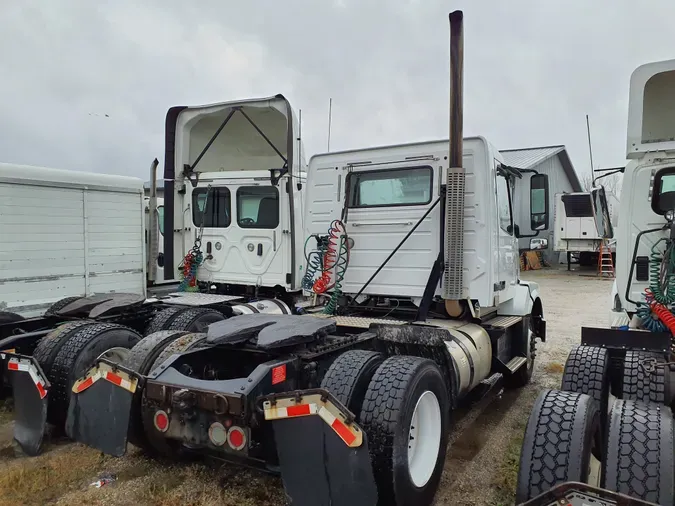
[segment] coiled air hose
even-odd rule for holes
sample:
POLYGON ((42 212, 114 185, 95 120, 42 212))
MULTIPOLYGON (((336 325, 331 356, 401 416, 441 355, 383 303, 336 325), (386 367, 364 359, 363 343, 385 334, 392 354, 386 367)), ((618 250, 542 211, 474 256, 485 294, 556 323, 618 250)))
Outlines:
POLYGON ((312 251, 307 255, 307 244, 311 238, 317 236, 311 236, 306 239, 304 247, 306 263, 306 270, 301 283, 303 289, 310 292, 313 288, 316 273, 322 270, 323 260, 325 249, 324 242, 317 237, 318 241, 317 250, 312 251))
POLYGON ((675 242, 663 237, 652 246, 649 262, 650 268, 650 287, 645 290, 644 296, 645 302, 638 305, 636 315, 640 318, 643 328, 652 332, 665 332, 669 330, 675 336, 675 316, 669 308, 675 301, 675 242), (666 242, 665 252, 661 253, 658 248, 661 242, 666 242))
POLYGON ((665 238, 662 238, 653 245, 651 249, 650 262, 650 288, 656 302, 665 305, 669 305, 675 303, 675 242, 665 238), (660 243, 665 241, 667 243, 665 251, 662 255, 657 248, 660 243))
POLYGON ((200 249, 196 245, 185 257, 181 265, 183 278, 180 283, 177 291, 184 292, 194 292, 198 291, 197 280, 197 271, 203 260, 203 255, 200 249))
POLYGON ((303 288, 307 290, 311 289, 318 294, 322 294, 332 289, 331 296, 322 313, 334 314, 337 309, 339 298, 342 294, 342 285, 349 261, 350 248, 344 223, 339 220, 333 220, 328 231, 327 240, 323 241, 319 240, 318 250, 306 255, 307 268, 303 281, 303 288), (314 281, 314 275, 320 270, 322 275, 314 281))

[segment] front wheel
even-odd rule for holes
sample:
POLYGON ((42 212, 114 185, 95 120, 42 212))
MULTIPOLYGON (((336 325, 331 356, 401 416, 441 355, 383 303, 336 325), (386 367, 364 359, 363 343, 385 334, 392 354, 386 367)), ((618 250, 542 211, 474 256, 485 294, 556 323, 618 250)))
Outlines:
POLYGON ((448 392, 442 375, 435 363, 427 359, 409 356, 393 356, 384 361, 375 372, 367 390, 359 418, 360 424, 368 434, 370 451, 381 504, 426 506, 431 504, 439 484, 446 455, 448 422, 450 409, 448 392))

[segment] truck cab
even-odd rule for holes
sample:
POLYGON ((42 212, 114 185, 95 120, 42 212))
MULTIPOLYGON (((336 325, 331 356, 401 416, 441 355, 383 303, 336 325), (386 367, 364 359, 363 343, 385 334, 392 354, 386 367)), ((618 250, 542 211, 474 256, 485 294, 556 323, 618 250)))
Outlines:
POLYGON ((611 296, 610 324, 614 326, 626 324, 635 313, 640 303, 645 301, 645 290, 651 290, 650 269, 663 255, 663 241, 670 236, 675 202, 672 198, 675 190, 675 118, 665 112, 675 105, 675 60, 644 64, 631 75, 626 154, 628 161, 624 170, 618 225, 616 229, 617 249, 616 280, 611 296))
POLYGON ((245 100, 193 107, 172 107, 167 114, 165 166, 164 229, 164 280, 180 279, 179 267, 186 254, 199 245, 204 258, 197 272, 198 279, 211 289, 224 292, 240 292, 252 287, 288 292, 298 291, 302 274, 303 209, 302 192, 305 170, 302 142, 299 136, 299 123, 289 103, 281 94, 270 98, 245 100))
MULTIPOLYGON (((425 294, 430 270, 448 241, 457 239, 446 234, 449 226, 444 218, 448 161, 448 141, 425 142, 321 154, 310 158, 305 218, 306 234, 309 238, 328 234, 334 220, 342 220, 352 243, 341 289, 344 293, 358 296, 357 302, 362 304, 384 298, 395 298, 399 303, 418 309, 425 294)), ((532 235, 548 228, 547 202, 548 188, 545 175, 522 172, 505 164, 499 152, 483 137, 464 138, 463 164, 466 174, 463 220, 463 290, 474 306, 483 311, 517 315, 529 314, 528 287, 520 282, 517 238, 535 222, 537 230, 532 235), (514 201, 522 199, 534 202, 532 217, 524 224, 514 221, 514 201)), ((440 282, 433 290, 433 300, 440 301, 444 292, 440 282)))

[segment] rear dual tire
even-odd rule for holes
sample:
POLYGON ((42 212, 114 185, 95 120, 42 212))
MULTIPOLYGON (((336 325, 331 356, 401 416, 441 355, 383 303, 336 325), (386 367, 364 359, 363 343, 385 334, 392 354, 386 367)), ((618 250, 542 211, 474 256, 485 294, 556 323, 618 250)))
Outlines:
POLYGON ((40 341, 34 353, 34 357, 39 363, 51 385, 49 392, 47 420, 59 430, 63 427, 67 416, 72 385, 92 367, 98 358, 111 350, 115 350, 114 356, 124 355, 123 350, 129 350, 141 340, 141 336, 133 330, 122 325, 84 321, 77 321, 64 324, 50 333, 40 341))
POLYGON ((618 399, 612 406, 604 439, 601 435, 599 402, 587 394, 550 390, 542 392, 535 403, 527 424, 521 454, 515 502, 519 504, 535 497, 562 483, 572 481, 586 483, 657 504, 672 505, 675 497, 673 421, 671 408, 618 399))
POLYGON ((366 431, 373 469, 377 486, 380 505, 431 504, 439 484, 445 460, 450 409, 448 392, 441 372, 433 361, 417 357, 400 355, 388 358, 378 367, 369 383, 358 417, 359 424, 366 431))
POLYGON ((210 324, 224 320, 225 316, 220 312, 210 308, 176 307, 170 307, 158 312, 149 323, 145 333, 147 335, 164 330, 171 330, 191 332, 206 332, 210 324))
MULTIPOLYGON (((145 337, 132 348, 127 358, 122 365, 135 372, 144 376, 147 376, 153 368, 155 362, 161 353, 173 342, 188 333, 184 331, 165 330, 153 333, 145 337)), ((149 445, 143 426, 142 421, 141 407, 143 390, 139 388, 134 394, 131 407, 128 437, 128 441, 139 448, 148 449, 149 445)))
MULTIPOLYGON (((139 422, 133 430, 142 431, 143 435, 137 440, 145 451, 153 456, 171 459, 184 459, 188 456, 184 449, 179 441, 166 438, 155 426, 155 414, 159 408, 154 401, 148 400, 143 389, 141 393, 139 407, 140 413, 139 422)), ((171 340, 156 357, 153 363, 148 366, 148 372, 161 367, 164 362, 173 355, 201 347, 205 342, 207 335, 202 333, 183 333, 171 340)))

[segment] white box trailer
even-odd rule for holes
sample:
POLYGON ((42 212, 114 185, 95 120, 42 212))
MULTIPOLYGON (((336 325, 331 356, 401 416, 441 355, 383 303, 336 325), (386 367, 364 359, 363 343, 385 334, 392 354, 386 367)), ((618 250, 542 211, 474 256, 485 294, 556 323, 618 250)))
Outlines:
POLYGON ((100 293, 123 292, 146 295, 145 230, 143 181, 136 178, 8 164, 0 164, 0 311, 14 312, 26 317, 41 315, 51 304, 68 296, 85 296, 100 293))
MULTIPOLYGON (((596 228, 590 192, 573 192, 571 193, 559 193, 555 195, 554 218, 554 251, 567 254, 568 269, 574 257, 581 266, 588 266, 597 264, 600 247, 602 240, 596 228)), ((617 224, 618 202, 616 196, 608 192, 606 196, 612 224, 615 228, 617 224)), ((613 240, 610 244, 610 249, 614 254, 615 248, 613 240)))

